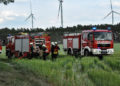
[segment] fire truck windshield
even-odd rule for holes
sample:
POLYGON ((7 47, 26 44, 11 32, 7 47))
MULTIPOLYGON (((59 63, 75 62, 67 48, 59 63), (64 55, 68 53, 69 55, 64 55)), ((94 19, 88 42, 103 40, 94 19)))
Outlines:
POLYGON ((112 33, 110 32, 94 32, 95 41, 96 40, 110 40, 108 41, 112 40, 112 33))

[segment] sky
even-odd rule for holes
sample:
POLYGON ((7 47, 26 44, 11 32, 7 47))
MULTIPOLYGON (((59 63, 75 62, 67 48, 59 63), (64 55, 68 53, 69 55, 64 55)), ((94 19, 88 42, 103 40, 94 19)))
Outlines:
MULTIPOLYGON (((110 11, 110 1, 108 0, 63 0, 63 7, 64 23, 64 27, 77 25, 79 24, 84 25, 88 25, 93 24, 91 25, 98 24, 111 24, 111 15, 105 19, 103 19, 110 11)), ((26 18, 30 15, 30 0, 15 0, 15 2, 7 5, 0 4, 0 28, 8 27, 11 28, 31 28, 31 19, 30 19, 26 21, 25 22, 26 18)), ((34 25, 35 28, 39 27, 40 28, 48 28, 53 26, 58 27, 60 27, 60 18, 57 17, 58 13, 59 1, 57 0, 31 0, 32 2, 32 8, 34 16, 35 16, 34 25)), ((120 0, 113 0, 113 7, 114 11, 116 11, 120 13, 120 0)), ((120 22, 120 15, 115 14, 115 24, 116 24, 120 22)))

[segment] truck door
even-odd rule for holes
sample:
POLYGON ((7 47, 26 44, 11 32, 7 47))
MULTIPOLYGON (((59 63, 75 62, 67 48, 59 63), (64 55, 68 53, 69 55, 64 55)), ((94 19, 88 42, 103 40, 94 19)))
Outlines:
POLYGON ((29 39, 27 38, 25 39, 23 39, 22 42, 22 52, 29 52, 29 39))
POLYGON ((87 35, 86 31, 85 33, 82 34, 82 46, 84 47, 88 46, 87 35))
POLYGON ((63 48, 66 49, 67 49, 67 38, 63 39, 63 48))
POLYGON ((75 49, 79 49, 79 38, 77 37, 75 38, 73 38, 73 48, 75 49))
POLYGON ((68 42, 67 40, 68 46, 66 47, 70 48, 73 48, 73 39, 72 38, 68 38, 68 42))
POLYGON ((22 41, 21 39, 16 39, 15 42, 15 51, 17 51, 21 52, 22 51, 21 49, 22 45, 21 47, 22 43, 21 45, 22 41))
POLYGON ((15 51, 24 52, 29 52, 29 39, 27 38, 25 39, 16 39, 15 42, 15 51))
POLYGON ((92 32, 88 34, 88 46, 91 48, 93 48, 93 42, 94 44, 93 37, 93 33, 92 32))

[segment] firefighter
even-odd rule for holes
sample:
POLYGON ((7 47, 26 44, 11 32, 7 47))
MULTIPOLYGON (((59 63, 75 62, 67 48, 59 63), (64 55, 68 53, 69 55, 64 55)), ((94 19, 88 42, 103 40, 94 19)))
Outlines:
POLYGON ((34 50, 33 43, 30 43, 30 47, 31 53, 31 59, 34 55, 34 50))
POLYGON ((43 55, 43 48, 42 50, 43 46, 43 43, 41 42, 39 46, 39 56, 42 57, 43 55))
POLYGON ((54 58, 56 59, 58 55, 58 50, 60 50, 60 49, 57 42, 55 42, 54 50, 53 55, 54 53, 54 58))
POLYGON ((55 43, 53 41, 51 44, 51 56, 52 60, 56 59, 54 57, 54 51, 55 43))
POLYGON ((46 55, 47 57, 46 50, 46 46, 44 45, 42 46, 43 54, 43 60, 46 60, 46 55))

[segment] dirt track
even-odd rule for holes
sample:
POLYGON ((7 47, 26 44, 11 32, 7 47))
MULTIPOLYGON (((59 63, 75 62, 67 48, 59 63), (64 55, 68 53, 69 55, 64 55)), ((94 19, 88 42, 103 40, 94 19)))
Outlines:
POLYGON ((0 59, 0 86, 51 86, 51 85, 44 81, 42 79, 31 72, 27 70, 22 68, 15 64, 13 64, 9 61, 6 59, 0 59))

